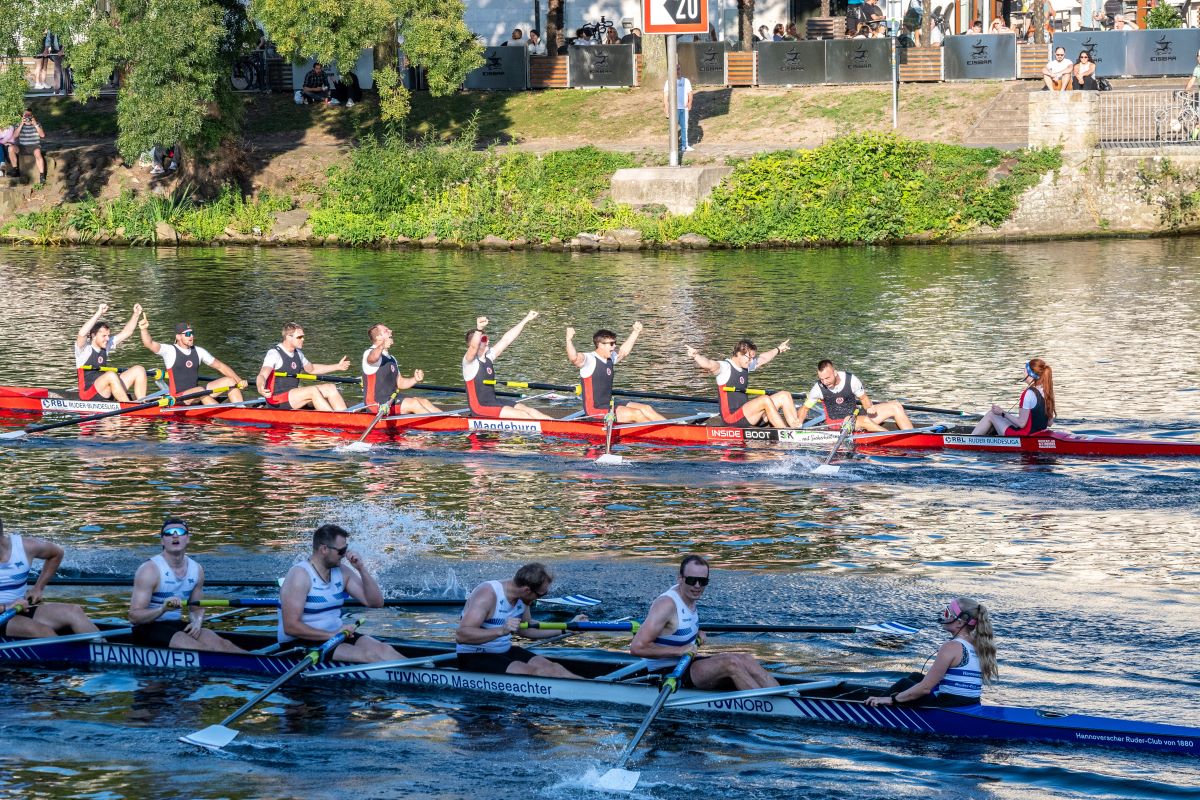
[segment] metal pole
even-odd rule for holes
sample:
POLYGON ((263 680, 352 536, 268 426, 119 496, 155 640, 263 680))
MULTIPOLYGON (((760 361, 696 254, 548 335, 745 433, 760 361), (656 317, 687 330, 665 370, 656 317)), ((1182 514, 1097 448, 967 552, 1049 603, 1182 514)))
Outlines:
POLYGON ((893 36, 891 40, 892 72, 892 100, 893 122, 893 129, 898 129, 898 105, 899 71, 897 41, 897 37, 893 36))
POLYGON ((680 138, 678 114, 677 36, 670 33, 667 37, 667 83, 668 87, 667 96, 667 104, 669 111, 669 135, 670 139, 669 160, 670 167, 680 167, 680 155, 679 150, 680 138))

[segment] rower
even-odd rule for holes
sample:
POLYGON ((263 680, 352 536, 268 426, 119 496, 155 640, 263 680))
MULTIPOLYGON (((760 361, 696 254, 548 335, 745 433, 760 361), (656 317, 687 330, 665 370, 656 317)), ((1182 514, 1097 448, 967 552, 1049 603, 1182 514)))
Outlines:
MULTIPOLYGON (((676 583, 653 602, 645 621, 641 624, 630 645, 630 653, 642 659, 678 658, 689 653, 695 653, 704 642, 704 636, 701 632, 697 604, 709 582, 710 568, 708 561, 700 555, 691 554, 682 559, 676 583)), ((780 685, 751 654, 724 651, 710 656, 696 656, 683 676, 681 686, 687 688, 712 689, 731 681, 738 690, 772 687, 780 685)))
POLYGON ((754 427, 766 422, 774 428, 799 428, 801 423, 790 392, 782 392, 750 398, 747 393, 748 373, 764 366, 780 354, 790 349, 789 340, 785 340, 776 347, 759 355, 755 345, 750 339, 741 339, 736 343, 731 358, 720 361, 709 360, 689 345, 686 349, 687 355, 703 370, 716 376, 721 421, 725 424, 740 427, 754 427))
MULTIPOLYGON (((593 336, 594 352, 581 354, 576 350, 573 341, 576 331, 571 327, 566 328, 566 349, 568 360, 579 370, 585 414, 590 417, 600 417, 608 414, 611 404, 615 365, 628 357, 642 329, 641 322, 635 322, 629 335, 616 352, 616 336, 612 331, 605 329, 598 330, 593 336)), ((634 423, 664 420, 663 416, 647 404, 635 402, 614 406, 617 423, 634 423)))
MULTIPOLYGON (((548 593, 554 577, 543 564, 534 562, 520 567, 512 579, 488 581, 477 586, 468 597, 455 635, 458 669, 465 671, 501 674, 514 674, 561 678, 581 678, 562 666, 511 643, 513 634, 529 639, 539 639, 557 636, 559 632, 520 627, 522 622, 530 623, 532 606, 548 593)), ((586 615, 577 615, 574 621, 586 621, 586 615)))
POLYGON ((347 632, 346 640, 335 648, 330 660, 360 663, 402 659, 401 654, 388 645, 370 636, 357 634, 353 624, 342 624, 341 612, 344 601, 353 598, 368 607, 379 608, 385 604, 382 591, 360 555, 348 549, 348 533, 336 524, 325 524, 313 531, 311 556, 289 569, 280 590, 280 608, 278 614, 277 637, 280 643, 317 647, 341 632, 347 632), (343 563, 347 563, 354 569, 344 569, 343 563))
POLYGON ((500 340, 490 345, 484 329, 490 321, 484 316, 477 317, 476 328, 466 333, 466 351, 462 361, 462 370, 470 411, 473 416, 494 419, 553 419, 548 415, 527 405, 496 397, 494 388, 495 376, 494 362, 516 339, 527 324, 538 317, 538 311, 530 311, 521 322, 505 333, 500 340))
POLYGON ((302 350, 305 334, 301 326, 294 323, 286 323, 282 330, 282 341, 266 353, 261 370, 256 377, 256 388, 272 407, 290 409, 302 409, 310 406, 317 411, 346 411, 346 405, 340 393, 332 383, 322 383, 301 387, 298 375, 304 373, 317 376, 348 369, 350 362, 345 355, 337 364, 314 364, 308 361, 302 350))
POLYGON ((131 639, 134 644, 148 647, 240 653, 244 650, 213 631, 203 628, 204 609, 198 605, 203 598, 204 569, 186 554, 190 539, 190 531, 185 521, 178 517, 168 517, 160 528, 162 552, 141 564, 135 574, 128 616, 133 628, 131 639), (189 618, 186 623, 182 618, 182 607, 188 605, 189 618))
MULTIPOLYGON (((397 360, 388 352, 394 342, 392 330, 381 323, 371 327, 367 333, 373 345, 365 351, 362 358, 362 371, 365 403, 367 411, 378 411, 381 403, 385 403, 399 390, 409 389, 424 379, 423 370, 415 369, 411 378, 406 378, 400 373, 397 360)), ((441 409, 423 397, 409 397, 396 394, 389 412, 398 412, 402 414, 437 414, 441 409)))
POLYGON ((937 621, 952 638, 940 647, 927 674, 915 673, 902 679, 892 686, 885 695, 866 698, 866 704, 872 706, 914 704, 922 706, 958 707, 980 704, 983 682, 992 683, 998 675, 993 631, 987 607, 969 598, 955 598, 941 610, 937 621))
POLYGON ((56 636, 68 629, 72 633, 89 633, 99 630, 80 607, 68 603, 43 602, 43 591, 55 574, 64 556, 64 550, 58 545, 36 537, 8 534, 0 520, 0 612, 7 611, 17 605, 23 606, 21 610, 4 625, 0 625, 0 635, 16 638, 43 638, 56 636), (35 583, 29 587, 28 578, 32 559, 43 559, 42 568, 35 583))
POLYGON ((112 336, 110 324, 102 318, 109 308, 106 304, 101 304, 96 311, 83 325, 77 335, 74 348, 76 368, 78 373, 78 390, 80 400, 111 399, 121 402, 130 402, 130 390, 134 399, 141 400, 147 396, 147 374, 145 368, 139 365, 127 368, 119 372, 109 365, 112 352, 133 333, 134 327, 143 310, 140 304, 135 304, 130 319, 118 333, 112 336))
POLYGON ((974 428, 971 435, 1028 436, 1036 434, 1047 429, 1052 425, 1056 415, 1051 367, 1040 358, 1034 358, 1025 363, 1023 381, 1025 386, 1018 401, 1019 409, 1015 419, 1012 415, 995 404, 974 428))
POLYGON ((184 404, 217 405, 219 401, 211 395, 188 399, 187 394, 206 389, 213 391, 228 389, 227 396, 231 402, 240 403, 244 399, 240 390, 248 385, 234 370, 216 358, 206 349, 195 344, 193 325, 184 321, 175 325, 175 340, 173 344, 159 344, 150 337, 148 317, 143 313, 138 325, 143 346, 163 359, 168 378, 169 392, 184 404), (202 388, 199 383, 200 364, 211 367, 224 376, 207 382, 202 388))
POLYGON ((879 432, 884 431, 883 423, 893 419, 900 430, 911 430, 913 426, 900 402, 892 401, 872 403, 860 379, 848 371, 837 371, 833 362, 824 358, 817 365, 818 380, 809 391, 801 412, 801 422, 806 418, 809 410, 820 405, 825 413, 826 423, 832 427, 839 427, 844 419, 852 414, 856 403, 861 403, 866 414, 856 417, 856 430, 879 432))

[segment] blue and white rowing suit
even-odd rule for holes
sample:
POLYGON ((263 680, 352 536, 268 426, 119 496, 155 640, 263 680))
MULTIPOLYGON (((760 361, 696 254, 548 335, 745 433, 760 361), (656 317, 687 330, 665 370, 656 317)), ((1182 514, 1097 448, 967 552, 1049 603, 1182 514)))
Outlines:
POLYGON ((678 585, 667 590, 660 597, 669 597, 675 605, 675 628, 671 634, 659 636, 654 640, 655 644, 680 647, 690 645, 696 640, 700 630, 698 611, 688 607, 678 592, 678 585))
MULTIPOLYGON (((328 581, 321 579, 309 560, 306 559, 299 564, 309 575, 311 586, 305 600, 301 621, 308 626, 334 634, 343 627, 341 613, 344 601, 351 596, 346 592, 341 567, 332 567, 328 581)), ((278 614, 277 631, 277 641, 282 643, 295 640, 296 637, 288 636, 284 632, 281 606, 278 614)))
POLYGON ((26 595, 30 565, 23 543, 23 537, 16 535, 10 535, 11 551, 7 562, 0 563, 0 604, 7 606, 18 601, 23 601, 26 595))
POLYGON ((933 688, 931 695, 936 698, 952 695, 956 698, 979 700, 982 694, 982 672, 980 662, 974 646, 970 642, 957 637, 953 640, 962 646, 965 663, 949 668, 939 683, 933 688))
MULTIPOLYGON (((523 617, 526 607, 524 601, 519 599, 514 603, 509 603, 501 581, 488 581, 487 585, 491 588, 496 597, 496 606, 491 616, 484 620, 480 627, 487 629, 503 628, 508 619, 523 617)), ((469 644, 457 643, 455 652, 468 654, 483 653, 503 654, 512 649, 512 634, 505 635, 481 644, 469 644)))
MULTIPOLYGON (((161 608, 167 599, 178 598, 185 604, 199 581, 200 565, 190 558, 185 556, 185 574, 181 579, 170 566, 163 555, 159 554, 150 559, 159 570, 159 579, 147 607, 151 609, 161 608)), ((164 612, 156 621, 180 621, 182 617, 182 609, 171 609, 164 612)))

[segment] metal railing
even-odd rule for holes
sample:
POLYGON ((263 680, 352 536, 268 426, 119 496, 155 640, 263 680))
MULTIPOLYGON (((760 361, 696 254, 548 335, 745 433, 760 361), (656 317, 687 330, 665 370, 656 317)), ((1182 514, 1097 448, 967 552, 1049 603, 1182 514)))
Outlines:
POLYGON ((1183 92, 1179 90, 1125 90, 1099 93, 1098 134, 1098 146, 1108 148, 1125 148, 1200 145, 1200 94, 1183 92))

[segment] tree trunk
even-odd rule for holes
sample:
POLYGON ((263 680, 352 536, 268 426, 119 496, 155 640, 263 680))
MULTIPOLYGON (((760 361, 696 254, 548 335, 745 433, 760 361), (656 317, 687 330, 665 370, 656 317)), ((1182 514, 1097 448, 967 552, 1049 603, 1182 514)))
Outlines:
POLYGON ((754 26, 754 20, 755 0, 738 0, 739 24, 739 35, 740 49, 747 52, 753 48, 754 26))
POLYGON ((544 40, 547 45, 547 54, 551 56, 556 55, 560 46, 565 43, 565 39, 560 42, 560 36, 563 23, 563 0, 548 0, 544 40))
POLYGON ((1042 0, 1034 0, 1032 12, 1032 24, 1034 28, 1034 41, 1038 44, 1046 44, 1046 27, 1045 4, 1042 0))
POLYGON ((932 4, 933 0, 924 0, 923 5, 924 13, 922 18, 921 35, 921 42, 923 46, 929 46, 932 40, 932 30, 933 26, 932 11, 932 4))
POLYGON ((825 17, 831 17, 831 0, 821 0, 820 7, 820 16, 825 17))
POLYGON ((667 80, 666 69, 666 35, 643 35, 642 40, 643 74, 642 86, 652 91, 661 92, 661 84, 667 80))

